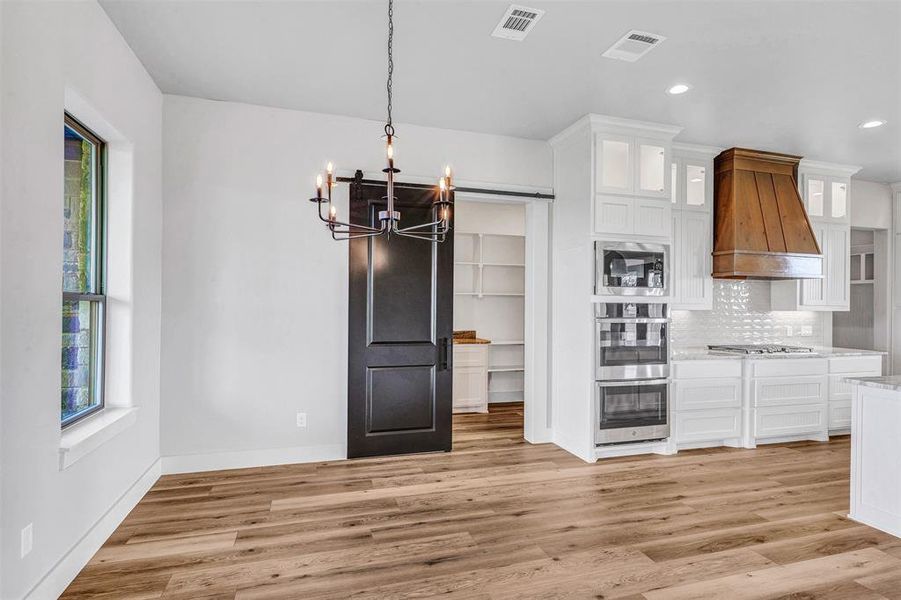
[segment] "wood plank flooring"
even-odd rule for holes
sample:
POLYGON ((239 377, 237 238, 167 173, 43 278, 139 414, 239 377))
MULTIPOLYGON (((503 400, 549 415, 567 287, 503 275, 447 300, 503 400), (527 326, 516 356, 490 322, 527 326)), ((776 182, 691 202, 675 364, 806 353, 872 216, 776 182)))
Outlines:
POLYGON ((618 458, 588 465, 552 445, 531 446, 522 440, 522 405, 492 405, 489 415, 456 415, 453 453, 369 459, 163 476, 63 594, 65 599, 163 599, 221 600, 348 598, 364 599, 425 598, 523 599, 594 598, 638 600, 707 599, 901 599, 901 540, 848 520, 849 438, 761 447, 757 450, 715 449, 681 452, 677 455, 618 458))

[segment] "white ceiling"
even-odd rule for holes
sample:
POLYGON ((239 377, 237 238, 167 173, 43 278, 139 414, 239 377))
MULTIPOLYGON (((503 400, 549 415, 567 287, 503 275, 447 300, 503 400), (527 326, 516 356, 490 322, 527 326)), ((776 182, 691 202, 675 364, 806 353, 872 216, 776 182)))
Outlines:
MULTIPOLYGON (((466 2, 397 0, 395 11, 395 121, 545 140, 588 112, 674 124, 685 127, 678 140, 729 147, 740 146, 798 154, 819 160, 862 165, 861 178, 884 182, 901 182, 901 0, 835 2, 640 0, 524 3, 548 11, 523 43, 489 37, 509 2, 487 0, 466 2), (601 58, 602 52, 631 28, 666 35, 667 40, 635 64, 601 58), (694 85, 690 92, 676 98, 663 93, 670 84, 683 81, 694 85), (888 120, 886 127, 860 131, 857 124, 872 117, 888 120)), ((380 119, 384 116, 386 1, 221 1, 101 0, 101 4, 165 93, 380 119)))

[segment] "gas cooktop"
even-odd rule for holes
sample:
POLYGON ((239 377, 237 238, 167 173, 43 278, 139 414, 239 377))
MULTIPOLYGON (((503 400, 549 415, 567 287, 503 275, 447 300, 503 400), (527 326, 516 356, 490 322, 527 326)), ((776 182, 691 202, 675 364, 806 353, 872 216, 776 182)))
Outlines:
POLYGON ((814 352, 812 348, 806 347, 790 346, 774 344, 753 344, 749 345, 709 345, 708 349, 713 351, 734 353, 741 354, 778 354, 801 353, 809 353, 814 352))

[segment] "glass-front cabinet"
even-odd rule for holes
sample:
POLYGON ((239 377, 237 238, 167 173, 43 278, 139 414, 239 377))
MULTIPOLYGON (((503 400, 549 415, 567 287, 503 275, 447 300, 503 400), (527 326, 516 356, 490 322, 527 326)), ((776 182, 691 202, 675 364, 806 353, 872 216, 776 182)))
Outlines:
POLYGON ((678 151, 674 151, 675 157, 671 162, 670 167, 671 192, 670 199, 674 209, 684 209, 708 211, 712 210, 713 196, 713 155, 707 156, 678 155, 678 151))
POLYGON ((850 178, 824 175, 813 173, 806 173, 801 176, 800 186, 809 218, 843 222, 849 220, 849 196, 850 178))
POLYGON ((637 193, 644 196, 666 197, 668 189, 667 173, 666 166, 670 162, 668 149, 658 141, 639 139, 636 141, 637 151, 637 193))
POLYGON ((595 141, 596 193, 633 195, 658 198, 668 198, 670 193, 670 180, 668 166, 671 162, 669 141, 608 133, 598 133, 595 141))

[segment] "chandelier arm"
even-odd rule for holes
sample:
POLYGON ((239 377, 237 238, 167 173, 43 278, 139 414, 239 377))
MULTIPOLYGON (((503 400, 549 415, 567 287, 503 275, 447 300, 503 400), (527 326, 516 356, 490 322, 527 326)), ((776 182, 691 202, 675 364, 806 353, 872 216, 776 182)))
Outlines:
POLYGON ((336 221, 331 221, 329 227, 333 232, 337 231, 339 233, 372 233, 374 236, 382 233, 386 230, 384 223, 378 228, 336 221))
POLYGON ((443 231, 430 233, 415 233, 396 231, 394 233, 403 237, 413 238, 423 240, 444 241, 447 232, 443 231))
POLYGON ((433 221, 433 222, 410 226, 405 228, 397 228, 393 231, 398 232, 415 232, 418 230, 420 230, 433 227, 438 225, 442 225, 443 220, 433 221))

